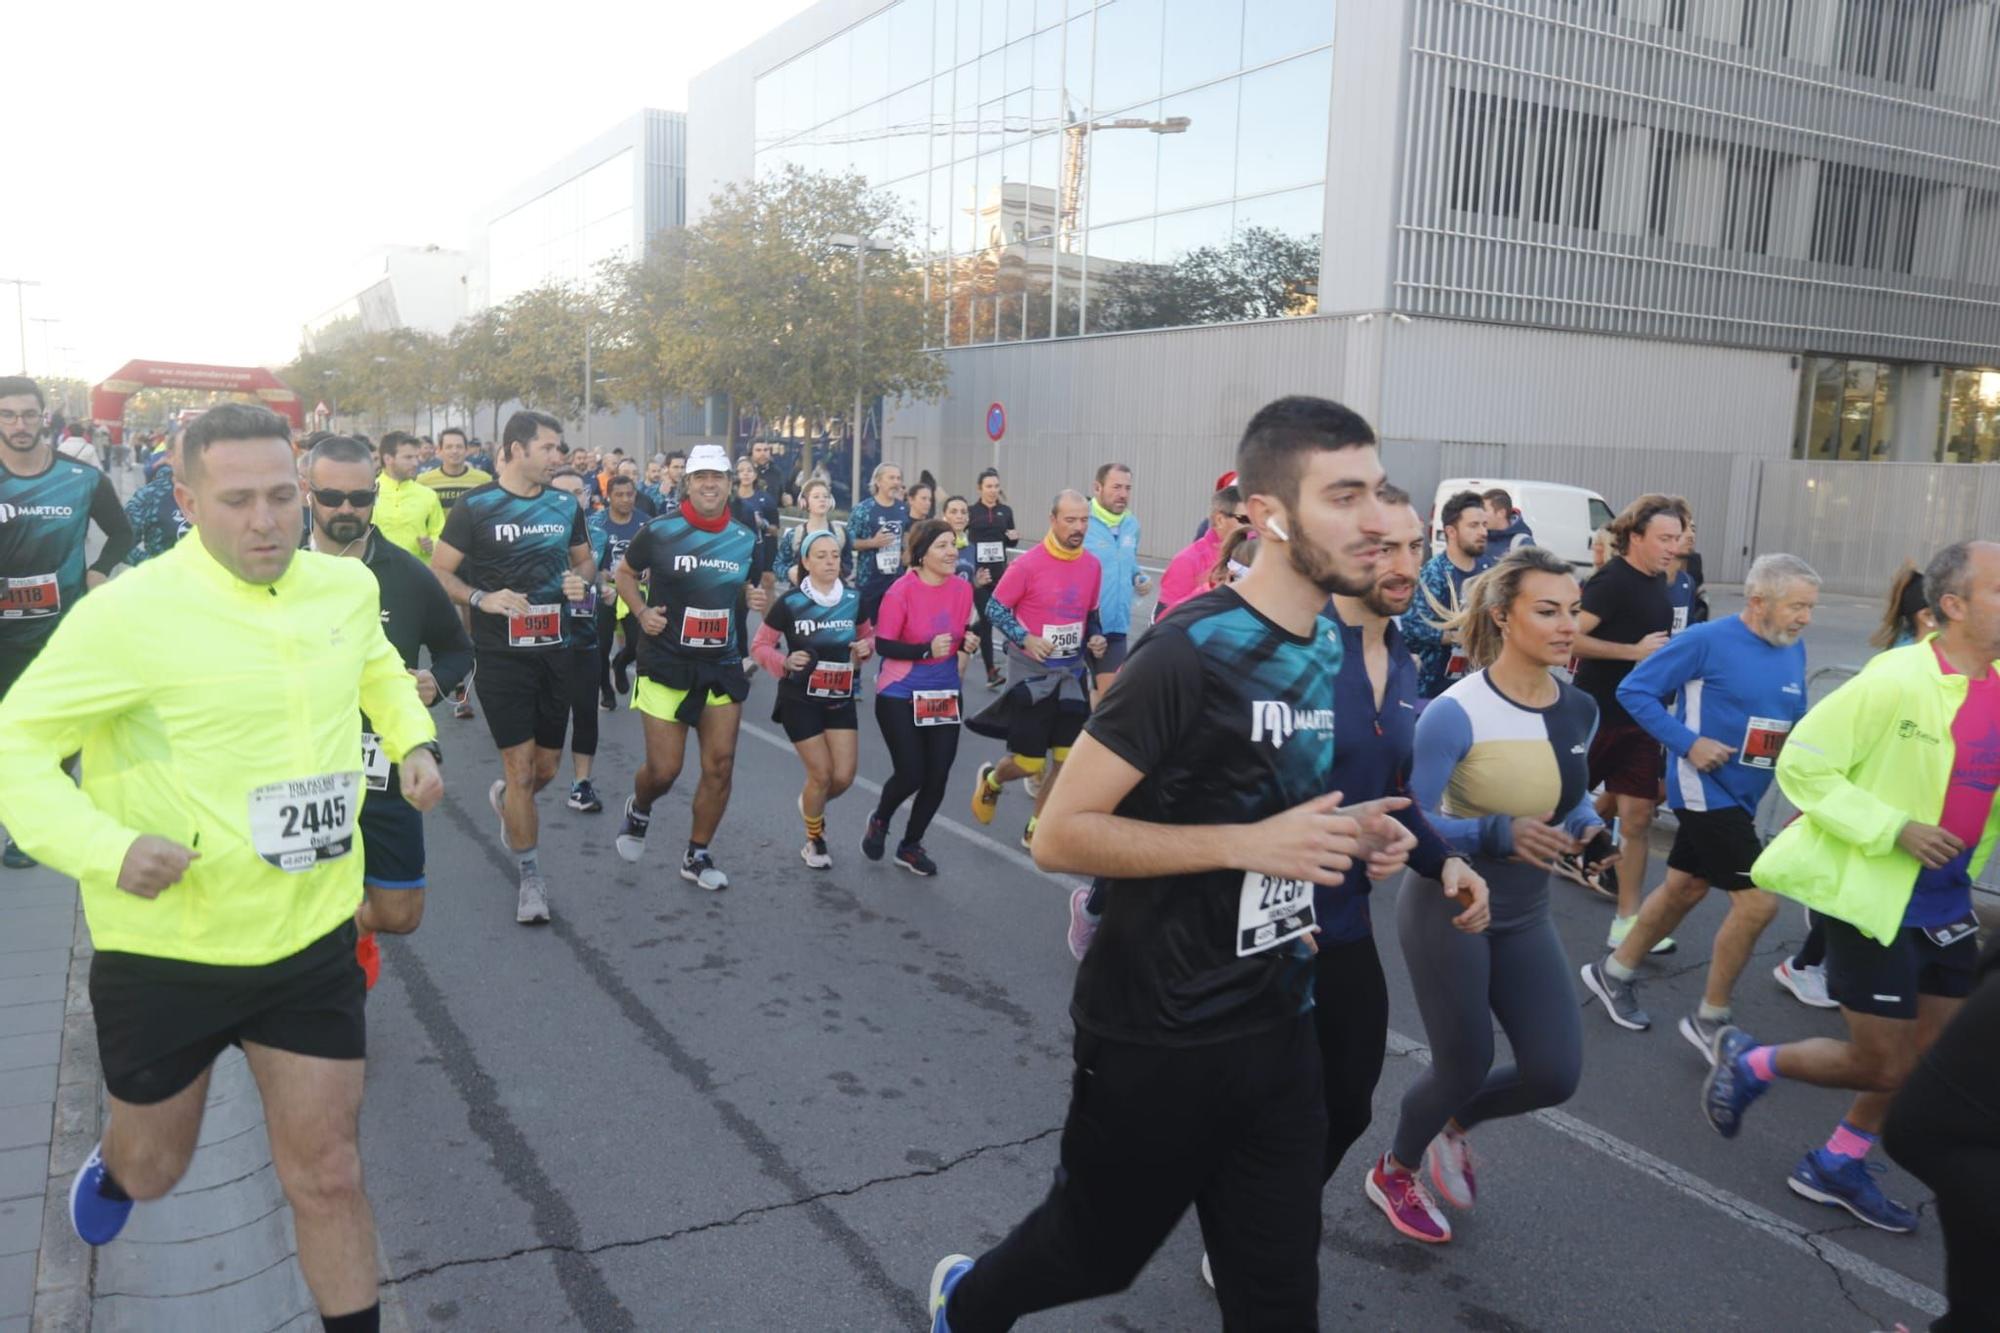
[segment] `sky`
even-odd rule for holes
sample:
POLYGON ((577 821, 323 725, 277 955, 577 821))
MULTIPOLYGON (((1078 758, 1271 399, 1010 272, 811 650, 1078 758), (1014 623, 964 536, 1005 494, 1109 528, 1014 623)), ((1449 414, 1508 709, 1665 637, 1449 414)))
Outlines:
MULTIPOLYGON (((561 4, 467 6, 431 0, 348 0, 299 6, 192 0, 176 5, 77 0, 16 7, 7 20, 8 77, 0 81, 12 158, 0 221, 0 277, 39 281, 24 290, 27 370, 99 381, 130 359, 281 365, 296 352, 301 326, 378 276, 385 245, 468 246, 473 213, 518 182, 643 107, 685 111, 689 79, 809 5, 810 0, 564 0, 561 4)), ((13 286, 0 281, 0 373, 14 373, 23 362, 13 286)))

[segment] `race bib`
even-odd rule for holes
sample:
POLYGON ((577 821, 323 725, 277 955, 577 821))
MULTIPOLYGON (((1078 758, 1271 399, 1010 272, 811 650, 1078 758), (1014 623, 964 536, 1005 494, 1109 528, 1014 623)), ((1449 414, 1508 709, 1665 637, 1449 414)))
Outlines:
POLYGON ((1005 561, 1005 546, 999 541, 975 543, 975 561, 980 564, 995 564, 1005 561))
POLYGON ((956 725, 960 724, 959 690, 916 690, 912 695, 915 725, 922 727, 945 725, 956 725))
POLYGON ((321 863, 348 855, 353 849, 362 773, 350 771, 271 783, 250 792, 248 800, 250 839, 258 855, 272 866, 291 873, 309 871, 321 863))
POLYGON ((388 789, 391 764, 381 746, 380 737, 373 733, 363 732, 361 737, 363 772, 366 791, 382 791, 388 789))
POLYGON ((0 619, 30 619, 59 615, 61 608, 60 588, 55 573, 16 577, 0 578, 0 619))
POLYGON ((1924 932, 1933 942, 1941 947, 1949 946, 1973 935, 1977 932, 1979 923, 1976 914, 1969 912, 1965 917, 1945 925, 1923 927, 1924 932))
POLYGON ((1790 720, 1752 716, 1747 719, 1746 728, 1738 753, 1738 763, 1749 767, 1765 769, 1773 768, 1787 736, 1793 725, 1790 720))
POLYGON ((1258 872, 1246 872, 1239 895, 1236 946, 1236 956, 1245 957, 1269 950, 1302 935, 1315 927, 1313 885, 1306 881, 1271 877, 1258 872))
POLYGON ((1446 664, 1444 675, 1446 680, 1455 680, 1461 678, 1466 674, 1469 665, 1468 660, 1461 650, 1454 649, 1446 664))
POLYGON ((875 563, 879 573, 892 574, 899 572, 901 565, 900 543, 893 543, 879 549, 875 554, 875 563))
POLYGON ((728 646, 731 629, 731 612, 726 609, 684 608, 679 641, 685 646, 695 648, 720 648, 728 646))
POLYGON ((515 648, 548 646, 562 643, 561 619, 564 608, 563 604, 531 604, 524 612, 508 615, 508 645, 515 648))
POLYGON ((1675 606, 1673 610, 1673 619, 1670 634, 1677 634, 1687 629, 1689 613, 1691 608, 1687 606, 1675 606))
POLYGON ((1084 625, 1080 623, 1045 626, 1041 636, 1051 644, 1050 658, 1068 658, 1077 656, 1082 650, 1084 625))
POLYGON ((811 668, 807 683, 807 694, 812 697, 826 699, 846 699, 852 697, 854 669, 850 662, 818 661, 811 668))
POLYGON ((567 603, 568 612, 571 617, 579 619, 594 619, 597 607, 597 589, 589 586, 581 599, 567 603))

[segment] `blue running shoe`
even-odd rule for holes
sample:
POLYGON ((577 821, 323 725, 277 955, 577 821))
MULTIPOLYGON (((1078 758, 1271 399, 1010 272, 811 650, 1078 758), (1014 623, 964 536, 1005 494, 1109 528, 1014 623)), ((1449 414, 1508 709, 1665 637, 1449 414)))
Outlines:
POLYGON ((70 1216, 77 1236, 93 1247, 106 1245, 117 1236, 129 1218, 134 1206, 130 1199, 114 1200, 103 1196, 99 1190, 107 1175, 99 1143, 94 1148, 74 1179, 70 1190, 70 1216))
POLYGON ((1717 1032, 1713 1052, 1713 1064, 1702 1086, 1702 1108, 1711 1126, 1724 1138, 1734 1138, 1740 1128, 1741 1118, 1747 1107, 1767 1090, 1768 1084, 1754 1076, 1742 1062, 1743 1056, 1757 1044, 1751 1036, 1733 1025, 1717 1032))
POLYGON ((1808 1151, 1793 1170, 1786 1183, 1795 1194, 1818 1203, 1841 1207, 1866 1224, 1892 1233, 1905 1234, 1916 1231, 1919 1219, 1915 1213, 1886 1197, 1873 1178, 1887 1169, 1884 1165, 1860 1159, 1833 1156, 1818 1148, 1808 1151))
POLYGON ((952 1254, 940 1260, 934 1269, 930 1286, 930 1308, 933 1318, 931 1333, 951 1333, 946 1317, 946 1309, 951 1293, 960 1280, 972 1269, 974 1260, 964 1254, 952 1254))

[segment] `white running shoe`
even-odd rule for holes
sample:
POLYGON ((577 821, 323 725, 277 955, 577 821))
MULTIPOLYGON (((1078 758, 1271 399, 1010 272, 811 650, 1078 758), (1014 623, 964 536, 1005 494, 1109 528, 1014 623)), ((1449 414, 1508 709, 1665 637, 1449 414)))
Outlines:
POLYGON ((1212 1290, 1217 1289, 1208 1253, 1204 1250, 1201 1261, 1200 1268, 1201 1275, 1206 1285, 1212 1290))
POLYGON ((1823 965, 1794 967, 1790 959, 1784 959, 1773 968, 1774 979, 1801 1003, 1813 1008, 1838 1008, 1838 1003, 1829 994, 1823 965))
POLYGON ((547 899, 547 880, 538 873, 523 876, 520 883, 517 905, 517 924, 541 924, 550 921, 550 912, 547 899))
POLYGON ((1471 1210, 1476 1198, 1476 1161, 1466 1135, 1447 1126, 1429 1146, 1426 1152, 1425 1168, 1429 1183, 1443 1201, 1460 1211, 1471 1210))

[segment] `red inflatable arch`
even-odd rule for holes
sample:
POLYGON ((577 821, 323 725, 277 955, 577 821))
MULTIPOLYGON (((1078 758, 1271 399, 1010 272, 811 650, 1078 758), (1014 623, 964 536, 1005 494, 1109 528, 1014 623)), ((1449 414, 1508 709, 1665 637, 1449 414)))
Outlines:
POLYGON ((249 394, 290 421, 296 435, 304 432, 304 415, 300 398, 271 372, 259 367, 234 367, 133 360, 91 390, 90 415, 94 423, 108 426, 113 442, 121 442, 124 405, 129 396, 145 387, 166 387, 249 394))

